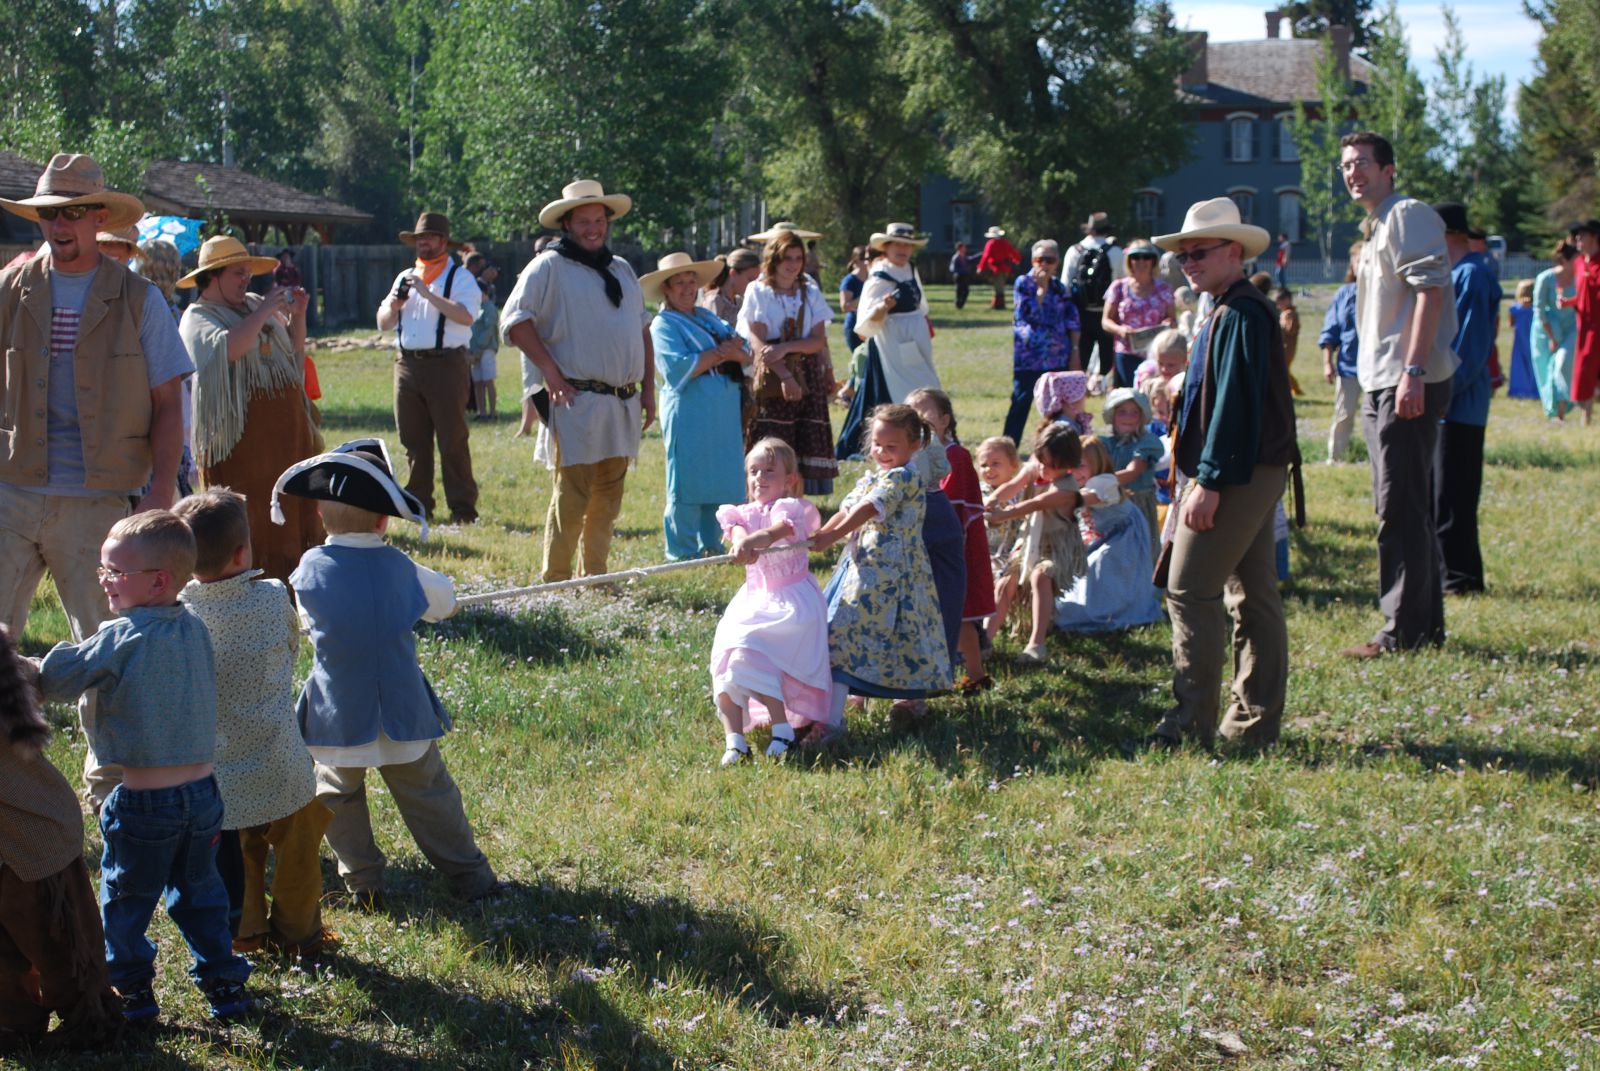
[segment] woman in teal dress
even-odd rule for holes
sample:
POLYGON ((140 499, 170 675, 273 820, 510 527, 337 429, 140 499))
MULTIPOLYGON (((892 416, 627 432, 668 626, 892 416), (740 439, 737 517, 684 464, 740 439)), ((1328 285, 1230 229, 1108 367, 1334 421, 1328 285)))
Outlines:
POLYGON ((1574 308, 1559 308, 1558 298, 1570 298, 1576 295, 1574 265, 1577 249, 1563 240, 1553 253, 1554 266, 1540 273, 1535 280, 1533 301, 1534 319, 1531 331, 1531 350, 1533 369, 1540 399, 1547 416, 1561 420, 1571 404, 1571 377, 1575 356, 1576 334, 1576 316, 1574 308))
POLYGON ((661 426, 665 448, 667 496, 663 522, 667 557, 681 560, 722 553, 721 528, 715 513, 719 506, 744 501, 744 483, 740 388, 750 355, 731 327, 710 311, 695 305, 699 292, 723 267, 718 261, 696 261, 681 251, 660 259, 657 270, 639 279, 647 302, 660 301, 660 310, 650 326, 656 364, 661 426))

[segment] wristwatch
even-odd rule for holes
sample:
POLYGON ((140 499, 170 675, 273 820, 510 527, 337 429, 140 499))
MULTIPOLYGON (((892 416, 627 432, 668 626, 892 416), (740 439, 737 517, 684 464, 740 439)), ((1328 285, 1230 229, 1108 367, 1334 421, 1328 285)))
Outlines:
POLYGON ((1411 377, 1420 377, 1426 375, 1426 368, 1416 365, 1408 365, 1403 370, 1405 375, 1411 377))

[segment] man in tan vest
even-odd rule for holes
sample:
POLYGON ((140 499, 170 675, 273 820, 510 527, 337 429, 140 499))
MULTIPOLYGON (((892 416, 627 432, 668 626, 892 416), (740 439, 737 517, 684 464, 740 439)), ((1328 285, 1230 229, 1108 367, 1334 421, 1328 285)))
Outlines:
MULTIPOLYGON (((89 156, 61 153, 51 159, 30 199, 0 202, 5 210, 39 224, 50 247, 45 253, 0 274, 0 342, 7 356, 0 378, 0 620, 20 637, 35 589, 47 569, 51 574, 76 642, 93 633, 111 613, 99 582, 101 542, 139 494, 135 511, 172 506, 182 448, 181 381, 194 370, 162 293, 98 250, 96 234, 135 224, 144 211, 138 198, 105 189, 101 170, 89 156)), ((102 800, 117 780, 118 770, 100 768, 90 753, 84 771, 92 793, 102 800)))

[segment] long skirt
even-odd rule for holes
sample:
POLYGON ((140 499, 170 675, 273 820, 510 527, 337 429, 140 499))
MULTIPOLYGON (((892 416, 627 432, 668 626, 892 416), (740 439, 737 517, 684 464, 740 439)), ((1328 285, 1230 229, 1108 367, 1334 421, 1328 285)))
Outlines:
POLYGON ((869 349, 861 379, 847 412, 841 432, 835 446, 835 457, 840 460, 858 459, 864 456, 867 417, 877 406, 893 402, 884 377, 880 350, 876 339, 869 340, 869 349))
POLYGON ((314 501, 286 494, 279 499, 286 523, 282 527, 271 522, 270 510, 272 490, 280 474, 292 464, 316 454, 314 431, 303 391, 296 385, 271 394, 255 394, 249 400, 243 434, 226 458, 200 470, 206 488, 227 487, 246 496, 254 567, 262 569, 268 577, 286 581, 306 550, 322 542, 325 535, 314 501))
POLYGON ((826 352, 804 355, 803 370, 805 389, 802 397, 797 403, 780 398, 757 401, 758 411, 748 430, 745 443, 747 452, 759 440, 770 436, 781 439, 795 449, 806 495, 831 495, 838 470, 828 405, 831 394, 826 388, 832 377, 826 352))
POLYGON ((927 491, 923 530, 923 536, 932 570, 943 627, 953 666, 958 662, 958 646, 966 595, 967 564, 965 559, 966 539, 955 510, 942 490, 931 488, 927 491))

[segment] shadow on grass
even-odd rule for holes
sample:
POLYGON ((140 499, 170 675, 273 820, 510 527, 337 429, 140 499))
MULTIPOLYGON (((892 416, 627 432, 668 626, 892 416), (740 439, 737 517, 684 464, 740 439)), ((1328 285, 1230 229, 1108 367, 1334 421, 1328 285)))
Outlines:
MULTIPOLYGON (((330 447, 343 440, 329 432, 355 429, 368 430, 374 427, 389 429, 395 428, 393 408, 389 406, 344 404, 334 407, 323 408, 321 428, 330 447)), ((390 443, 391 447, 398 447, 398 432, 385 431, 395 436, 395 440, 390 443)), ((403 452, 397 451, 395 457, 397 463, 403 461, 403 452)))
POLYGON ((1600 758, 1509 748, 1499 748, 1468 741, 1413 741, 1348 744, 1323 736, 1310 736, 1289 727, 1275 754, 1311 770, 1334 766, 1349 768, 1385 763, 1403 755, 1417 761, 1425 772, 1492 769, 1514 772, 1535 780, 1561 779, 1565 783, 1580 784, 1591 790, 1600 788, 1600 758))
POLYGON ((616 653, 616 646, 598 640, 573 620, 561 600, 530 598, 498 604, 507 612, 498 612, 487 607, 470 607, 431 627, 434 634, 446 640, 463 640, 516 660, 547 664, 562 664, 616 653))

